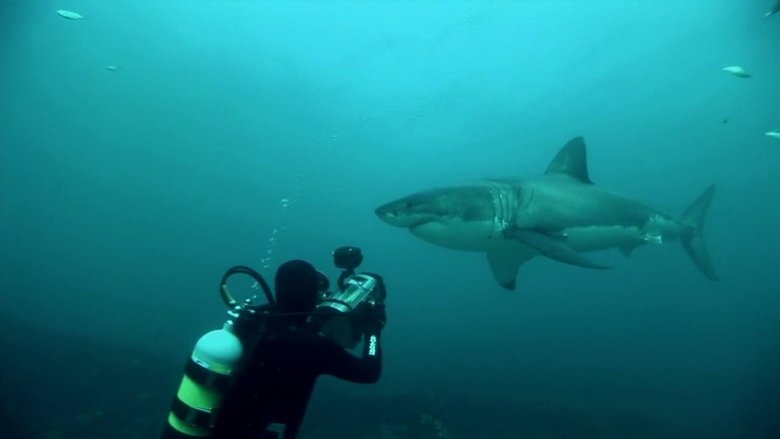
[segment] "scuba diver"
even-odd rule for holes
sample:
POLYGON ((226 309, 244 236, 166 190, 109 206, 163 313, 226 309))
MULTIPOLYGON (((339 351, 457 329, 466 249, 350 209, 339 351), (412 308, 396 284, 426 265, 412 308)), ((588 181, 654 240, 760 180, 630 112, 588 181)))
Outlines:
POLYGON ((357 247, 342 247, 333 252, 336 265, 344 270, 338 280, 338 290, 334 293, 326 292, 329 286, 328 278, 304 260, 293 260, 283 263, 277 270, 274 281, 275 297, 271 297, 268 287, 259 275, 246 267, 234 267, 222 278, 223 299, 236 310, 223 329, 206 334, 198 343, 185 369, 185 376, 169 415, 169 421, 163 433, 163 439, 203 437, 218 439, 292 439, 296 438, 317 378, 323 374, 358 383, 376 383, 381 375, 382 357, 380 336, 386 321, 384 301, 386 294, 382 277, 372 273, 355 274, 354 270, 362 260, 362 255, 357 247), (262 306, 237 305, 228 292, 225 279, 235 272, 252 275, 264 289, 269 303, 262 306), (362 356, 356 356, 348 351, 363 340, 362 356), (215 350, 207 339, 217 337, 211 334, 220 335, 220 347, 215 350))

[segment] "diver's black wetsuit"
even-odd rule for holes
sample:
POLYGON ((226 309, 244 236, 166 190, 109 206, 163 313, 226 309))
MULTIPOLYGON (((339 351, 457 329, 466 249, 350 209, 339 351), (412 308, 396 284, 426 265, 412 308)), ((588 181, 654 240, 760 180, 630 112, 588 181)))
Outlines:
POLYGON ((357 383, 376 383, 380 377, 382 357, 378 329, 366 334, 362 358, 352 355, 339 345, 298 324, 289 324, 277 322, 266 337, 260 341, 237 376, 220 409, 212 437, 216 439, 247 439, 263 438, 262 432, 272 423, 286 424, 284 439, 295 438, 306 410, 317 376, 325 374, 357 383))

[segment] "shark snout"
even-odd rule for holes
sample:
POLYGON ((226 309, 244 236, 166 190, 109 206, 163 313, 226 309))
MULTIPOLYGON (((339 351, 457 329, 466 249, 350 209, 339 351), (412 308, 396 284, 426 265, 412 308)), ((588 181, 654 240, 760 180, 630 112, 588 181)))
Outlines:
POLYGON ((375 214, 383 221, 391 225, 403 227, 399 219, 399 215, 397 203, 388 203, 379 207, 374 210, 375 214))
POLYGON ((375 214, 383 221, 388 224, 398 227, 408 228, 425 223, 430 220, 429 216, 416 211, 413 203, 404 198, 383 205, 375 209, 375 214))

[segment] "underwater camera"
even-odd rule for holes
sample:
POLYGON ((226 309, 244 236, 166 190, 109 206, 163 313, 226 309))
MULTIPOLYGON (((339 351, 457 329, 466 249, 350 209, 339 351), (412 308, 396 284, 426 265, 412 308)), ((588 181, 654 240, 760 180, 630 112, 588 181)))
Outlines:
POLYGON ((355 269, 359 266, 363 259, 362 251, 356 247, 339 247, 333 253, 334 265, 343 270, 337 282, 338 290, 325 294, 315 311, 315 317, 320 324, 320 334, 351 350, 359 343, 365 331, 361 323, 365 321, 362 314, 368 308, 384 303, 386 294, 382 280, 378 276, 366 273, 355 273, 355 269))

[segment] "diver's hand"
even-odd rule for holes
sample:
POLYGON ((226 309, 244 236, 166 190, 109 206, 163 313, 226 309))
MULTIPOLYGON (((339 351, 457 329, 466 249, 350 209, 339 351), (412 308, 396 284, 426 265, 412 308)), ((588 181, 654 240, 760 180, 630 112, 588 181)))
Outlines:
POLYGON ((362 325, 366 333, 379 334, 386 324, 386 318, 385 305, 381 303, 372 304, 364 303, 359 313, 362 325))
POLYGON ((374 278, 377 282, 374 293, 377 302, 384 302, 387 294, 384 280, 382 276, 378 274, 370 272, 366 272, 365 274, 370 276, 374 278))
POLYGON ((386 309, 384 303, 377 303, 372 306, 369 315, 369 326, 372 326, 373 321, 373 328, 377 332, 381 331, 384 327, 386 323, 387 319, 386 314, 386 309))
POLYGON ((387 294, 383 277, 379 274, 367 272, 365 274, 373 277, 376 281, 376 286, 373 292, 373 303, 365 302, 358 306, 363 308, 358 310, 358 315, 363 328, 368 333, 379 334, 386 324, 386 315, 384 302, 387 294))

